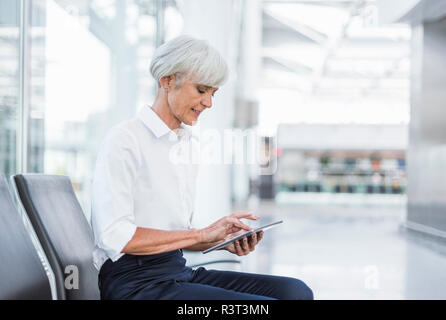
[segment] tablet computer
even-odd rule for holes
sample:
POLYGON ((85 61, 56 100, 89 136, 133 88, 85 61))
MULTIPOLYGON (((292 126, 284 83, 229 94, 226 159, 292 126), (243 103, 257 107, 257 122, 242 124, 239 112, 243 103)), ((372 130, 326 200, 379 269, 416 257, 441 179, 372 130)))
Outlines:
POLYGON ((266 230, 275 226, 282 223, 283 221, 284 220, 279 220, 281 221, 278 221, 261 226, 246 232, 239 235, 226 241, 207 249, 201 252, 204 254, 221 248, 222 248, 235 241, 243 238, 243 237, 251 235, 251 234, 266 230))

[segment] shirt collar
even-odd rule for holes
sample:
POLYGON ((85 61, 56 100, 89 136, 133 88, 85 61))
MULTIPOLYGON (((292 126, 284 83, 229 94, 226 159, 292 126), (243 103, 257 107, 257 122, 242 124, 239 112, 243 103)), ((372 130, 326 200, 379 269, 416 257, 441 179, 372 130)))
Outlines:
MULTIPOLYGON (((154 134, 158 138, 159 138, 169 133, 169 138, 173 138, 174 140, 178 139, 178 135, 165 124, 163 120, 159 117, 151 107, 150 105, 145 106, 139 111, 138 116, 143 122, 154 134)), ((192 132, 193 131, 182 123, 180 126, 184 130, 179 132, 181 137, 185 136, 189 138, 192 136, 196 137, 196 134, 192 132)))

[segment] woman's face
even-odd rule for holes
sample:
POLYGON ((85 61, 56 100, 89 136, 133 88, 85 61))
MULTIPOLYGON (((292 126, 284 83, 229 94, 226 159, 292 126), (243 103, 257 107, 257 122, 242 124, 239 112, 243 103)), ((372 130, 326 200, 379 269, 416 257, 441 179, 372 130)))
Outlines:
POLYGON ((189 79, 184 82, 182 86, 178 88, 175 85, 169 86, 168 94, 167 97, 170 110, 179 121, 188 125, 194 125, 197 121, 200 115, 206 108, 210 108, 212 105, 213 94, 219 89, 194 83, 189 79))

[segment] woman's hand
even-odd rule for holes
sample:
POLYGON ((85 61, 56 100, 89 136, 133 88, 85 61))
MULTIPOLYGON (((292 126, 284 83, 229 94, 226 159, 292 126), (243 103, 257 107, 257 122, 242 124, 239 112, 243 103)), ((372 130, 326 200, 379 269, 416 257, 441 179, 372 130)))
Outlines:
MULTIPOLYGON (((263 231, 259 231, 261 232, 254 233, 248 236, 249 237, 244 237, 231 243, 225 247, 222 249, 224 249, 230 252, 239 256, 243 256, 246 255, 255 250, 255 247, 258 243, 263 237, 263 231)), ((245 231, 241 231, 234 235, 235 236, 244 232, 245 231)), ((230 239, 229 237, 227 240, 230 239)))
POLYGON ((200 230, 200 242, 204 243, 208 243, 220 241, 226 239, 228 235, 238 232, 242 230, 248 231, 253 229, 239 220, 243 218, 252 220, 256 220, 259 218, 251 213, 245 212, 237 212, 230 215, 231 216, 226 216, 218 220, 209 226, 205 228, 200 230))

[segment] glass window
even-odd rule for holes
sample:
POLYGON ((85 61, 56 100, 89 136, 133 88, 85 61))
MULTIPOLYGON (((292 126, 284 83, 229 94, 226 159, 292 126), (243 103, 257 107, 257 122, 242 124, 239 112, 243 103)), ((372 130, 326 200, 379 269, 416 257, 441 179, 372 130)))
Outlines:
POLYGON ((153 1, 101 1, 33 0, 31 10, 31 78, 28 150, 28 171, 69 175, 86 216, 90 216, 90 187, 98 148, 108 128, 121 121, 134 116, 140 107, 153 101, 155 90, 155 82, 150 78, 149 65, 154 45, 156 25, 153 1))
POLYGON ((19 59, 20 55, 19 48, 20 39, 19 20, 19 1, 11 0, 5 0, 0 2, 0 101, 0 173, 5 174, 7 178, 12 174, 16 173, 16 142, 17 120, 20 87, 19 86, 19 59))

